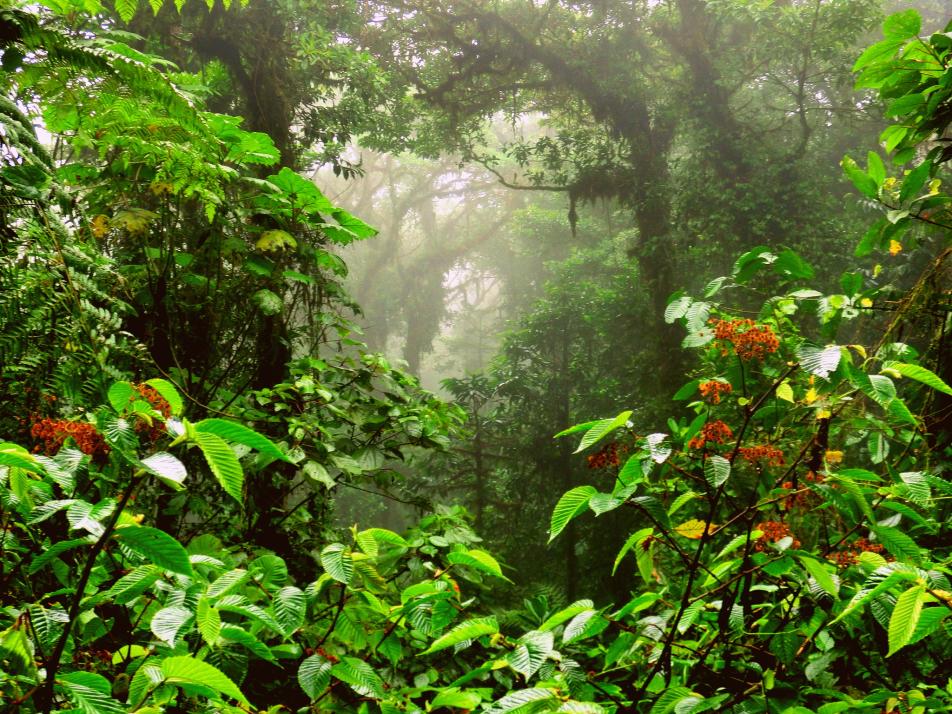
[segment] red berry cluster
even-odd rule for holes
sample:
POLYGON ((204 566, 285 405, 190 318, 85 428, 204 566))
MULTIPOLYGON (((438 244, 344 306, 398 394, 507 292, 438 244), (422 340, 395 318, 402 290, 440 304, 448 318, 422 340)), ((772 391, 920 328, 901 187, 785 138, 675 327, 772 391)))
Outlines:
POLYGON ((759 445, 750 447, 743 447, 739 449, 740 456, 747 461, 753 464, 764 466, 781 466, 785 463, 783 452, 779 449, 770 445, 759 445))
MULTIPOLYGON (((171 416, 171 407, 169 403, 157 390, 146 384, 137 384, 133 385, 141 398, 147 402, 166 419, 171 416)), ((154 422, 151 424, 144 420, 138 420, 134 427, 137 433, 145 435, 149 441, 154 442, 158 440, 165 432, 161 425, 154 422)), ((132 396, 129 401, 135 400, 136 396, 132 396)))
POLYGON ((306 655, 310 656, 316 653, 328 661, 337 664, 340 660, 334 655, 329 653, 322 647, 313 648, 307 647, 304 650, 306 655))
POLYGON ((719 419, 708 423, 703 426, 700 433, 691 439, 688 443, 689 448, 703 448, 709 441, 718 444, 723 444, 734 436, 732 431, 728 425, 719 419))
POLYGON ((767 354, 776 352, 779 348, 779 339, 768 325, 759 325, 749 319, 737 319, 729 321, 712 318, 709 322, 714 328, 715 343, 720 347, 722 355, 726 356, 729 352, 728 344, 732 346, 737 355, 743 360, 764 359, 767 354))
MULTIPOLYGON (((803 490, 791 495, 786 499, 785 504, 787 510, 808 510, 819 504, 822 499, 817 493, 811 490, 803 490)), ((825 475, 821 473, 819 475, 811 471, 804 476, 804 481, 811 483, 823 483, 825 479, 825 475)), ((791 481, 784 481, 781 487, 786 490, 790 490, 794 489, 794 483, 791 481)))
POLYGON ((829 556, 832 561, 842 568, 848 567, 857 563, 861 553, 866 552, 871 552, 879 554, 883 553, 885 549, 883 545, 879 543, 873 543, 862 537, 847 546, 844 550, 834 553, 829 556))
POLYGON ((613 442, 608 444, 599 451, 587 456, 588 469, 601 469, 611 467, 617 467, 620 462, 617 444, 613 442))
POLYGON ((778 521, 765 521, 756 525, 755 529, 760 531, 764 534, 754 542, 754 549, 761 552, 767 551, 771 543, 777 543, 786 538, 792 538, 791 548, 799 548, 801 544, 786 524, 778 521))
POLYGON ((30 430, 31 437, 37 442, 34 448, 34 452, 43 452, 48 455, 55 455, 63 445, 67 438, 71 438, 82 452, 97 459, 101 459, 108 455, 110 448, 92 424, 47 418, 43 418, 35 421, 30 430))
POLYGON ((699 390, 702 396, 711 404, 719 404, 721 400, 722 395, 729 395, 732 391, 732 387, 730 383, 718 380, 711 380, 699 384, 699 390))

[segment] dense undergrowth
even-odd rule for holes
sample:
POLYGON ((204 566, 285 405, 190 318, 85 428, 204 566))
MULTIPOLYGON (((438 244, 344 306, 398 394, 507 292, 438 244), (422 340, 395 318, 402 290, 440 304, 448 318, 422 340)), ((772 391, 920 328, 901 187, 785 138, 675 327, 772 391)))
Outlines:
MULTIPOLYGON (((2 357, 0 473, 0 705, 4 711, 156 712, 205 711, 763 712, 924 712, 952 710, 950 543, 948 296, 950 197, 944 190, 952 87, 952 39, 942 32, 923 39, 915 12, 894 14, 856 65, 861 86, 878 91, 894 121, 862 166, 846 157, 843 168, 861 193, 885 212, 858 243, 857 258, 921 251, 921 273, 898 297, 884 265, 843 273, 835 293, 816 290, 811 267, 792 249, 763 246, 745 252, 699 295, 674 294, 663 320, 683 326, 683 347, 698 358, 671 416, 652 413, 653 433, 634 434, 631 411, 568 428, 556 437, 576 443, 593 481, 535 497, 556 504, 547 531, 556 540, 578 519, 627 513, 610 570, 634 564, 628 598, 612 603, 539 595, 511 608, 494 591, 519 577, 486 551, 464 508, 437 508, 404 534, 362 523, 333 539, 320 515, 335 488, 419 448, 438 448, 459 432, 462 411, 420 391, 415 381, 363 347, 342 314, 349 301, 338 280, 346 269, 332 248, 374 233, 286 163, 267 134, 244 130, 235 117, 198 110, 202 89, 111 27, 95 33, 77 19, 102 9, 67 3, 56 13, 27 6, 0 10, 5 85, 0 220, 0 353, 2 357), (39 142, 33 124, 38 115, 51 142, 39 142)), ((115 3, 124 20, 134 16, 135 3, 115 3)))

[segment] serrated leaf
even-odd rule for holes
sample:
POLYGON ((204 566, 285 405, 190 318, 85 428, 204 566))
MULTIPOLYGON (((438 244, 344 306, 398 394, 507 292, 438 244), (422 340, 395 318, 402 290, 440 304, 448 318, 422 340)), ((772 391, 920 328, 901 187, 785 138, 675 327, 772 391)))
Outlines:
POLYGON ((157 452, 144 459, 140 463, 147 471, 158 478, 164 483, 177 490, 182 489, 187 473, 184 464, 175 456, 166 452, 157 452))
POLYGON ((371 666, 367 663, 359 659, 351 657, 345 657, 338 663, 333 665, 331 672, 332 676, 348 685, 359 695, 379 699, 384 698, 383 682, 371 666))
POLYGON ((504 576, 497 560, 491 555, 485 551, 472 549, 465 551, 452 551, 445 556, 449 563, 456 565, 463 565, 508 581, 509 579, 504 576))
POLYGON ((626 554, 633 548, 639 547, 642 541, 654 534, 654 528, 644 528, 630 535, 623 545, 616 556, 613 566, 612 575, 614 575, 618 567, 626 554))
POLYGON ((114 537, 131 549, 159 567, 172 572, 190 576, 193 572, 187 551, 179 542, 165 532, 155 528, 140 526, 124 526, 115 530, 114 537))
POLYGON ((135 16, 138 5, 138 0, 115 0, 114 5, 117 13, 123 22, 128 23, 135 16))
POLYGON ((946 394, 952 396, 952 388, 933 372, 925 367, 913 364, 894 362, 886 362, 883 366, 884 370, 888 369, 892 370, 905 377, 915 380, 928 386, 935 390, 946 394))
POLYGON ((203 598, 199 600, 196 611, 196 617, 197 627, 204 641, 211 646, 214 646, 219 637, 222 625, 220 614, 218 610, 210 605, 208 598, 203 598))
POLYGON ((890 554, 898 559, 918 563, 921 558, 921 553, 919 548, 911 537, 894 527, 880 526, 874 526, 872 529, 878 539, 890 554))
POLYGON ((557 699, 557 694, 556 690, 547 688, 530 688, 510 692, 495 702, 490 708, 486 709, 486 714, 503 714, 516 711, 533 703, 545 700, 553 700, 557 699))
POLYGON ((829 375, 837 369, 842 355, 840 347, 835 345, 821 348, 813 345, 803 344, 797 350, 797 357, 802 368, 808 372, 827 380, 829 375))
POLYGON ((575 602, 550 616, 538 628, 538 632, 546 632, 571 619, 583 611, 595 609, 592 601, 588 599, 582 599, 575 602))
POLYGON ((571 520, 587 509, 589 500, 598 492, 595 488, 589 485, 584 485, 569 490, 561 497, 552 512, 550 526, 549 543, 561 533, 571 520))
POLYGON ((593 610, 587 610, 576 615, 566 626, 562 634, 562 640, 563 644, 567 644, 581 637, 585 632, 590 620, 598 613, 593 610))
POLYGON ((243 569, 237 569, 226 572, 220 575, 208 586, 207 595, 212 598, 223 596, 242 584, 248 577, 248 572, 243 569))
POLYGON ((238 502, 242 503, 242 492, 244 476, 241 466, 235 454, 225 441, 215 434, 204 432, 195 433, 195 442, 202 452, 209 467, 223 489, 238 502))
POLYGON ((175 386, 170 382, 164 379, 156 378, 146 380, 145 384, 156 390, 162 398, 168 402, 172 416, 181 416, 184 410, 184 403, 182 398, 175 386))
POLYGON ((593 426, 586 431, 574 453, 578 453, 586 449, 617 429, 626 425, 633 411, 629 410, 621 413, 613 418, 596 421, 593 426))
POLYGON ((239 627, 225 624, 221 627, 220 636, 222 640, 234 642, 244 647, 261 659, 268 661, 274 661, 275 658, 270 649, 255 636, 239 627))
POLYGON ((156 637, 170 646, 174 647, 180 631, 193 617, 193 613, 187 608, 180 606, 170 606, 157 611, 150 622, 150 629, 156 637))
POLYGON ((298 683, 311 700, 317 699, 326 689, 330 682, 332 663, 320 655, 315 654, 305 659, 298 668, 297 677, 298 683))
POLYGON ((126 604, 143 593, 162 576, 162 569, 153 564, 147 564, 135 568, 115 582, 105 595, 112 599, 118 604, 126 604))
POLYGON ((922 609, 926 589, 920 584, 905 591, 897 598, 895 606, 889 620, 888 635, 889 650, 886 656, 891 656, 909 643, 916 629, 922 609))
POLYGON ((59 675, 56 680, 66 692, 70 700, 85 714, 121 714, 125 713, 125 707, 111 696, 111 684, 105 677, 91 672, 77 671, 59 675))
POLYGON ((839 588, 838 584, 830 572, 826 570, 822 563, 808 556, 797 556, 805 569, 809 574, 823 590, 834 597, 838 597, 839 588))
POLYGON ((283 461, 289 461, 288 457, 269 439, 253 430, 238 423, 216 418, 208 418, 194 424, 195 430, 200 433, 213 434, 229 442, 239 443, 254 449, 264 455, 283 461))
POLYGON ((304 594, 299 588, 292 586, 286 586, 278 591, 275 595, 272 604, 272 610, 276 620, 282 627, 285 635, 289 636, 298 630, 303 625, 306 608, 306 602, 304 594))
POLYGON ((536 631, 527 633, 519 639, 513 651, 508 655, 507 660, 511 668, 524 676, 527 681, 539 670, 553 649, 554 645, 554 638, 552 632, 540 632, 536 631))
POLYGON ((466 621, 457 625, 448 632, 437 639, 422 654, 430 654, 448 648, 465 641, 476 639, 481 636, 495 634, 499 631, 498 623, 495 617, 489 616, 466 621))
POLYGON ((321 562, 324 569, 330 576, 339 582, 349 584, 353 576, 353 561, 352 554, 343 544, 333 543, 325 547, 321 553, 321 562))
POLYGON ((709 485, 713 488, 717 488, 724 484, 730 476, 731 472, 731 463, 724 457, 717 455, 711 455, 707 457, 704 468, 705 477, 709 485))
POLYGON ((189 684, 202 686, 229 697, 247 705, 248 701, 232 680, 214 666, 206 662, 198 660, 190 656, 178 656, 164 659, 161 663, 161 670, 167 683, 174 684, 189 684))

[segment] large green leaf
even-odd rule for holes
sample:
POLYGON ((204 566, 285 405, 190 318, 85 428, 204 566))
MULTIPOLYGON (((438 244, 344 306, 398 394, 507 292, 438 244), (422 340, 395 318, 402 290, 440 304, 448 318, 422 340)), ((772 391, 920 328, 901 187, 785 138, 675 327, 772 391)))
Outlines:
POLYGON ((0 444, 0 467, 5 466, 19 468, 32 473, 42 473, 43 469, 32 454, 16 444, 6 442, 0 444))
POLYGON ((574 453, 581 452, 617 429, 624 426, 628 421, 633 411, 629 410, 621 413, 613 418, 596 421, 585 433, 574 453))
POLYGON ((248 701, 233 681, 213 665, 186 655, 166 658, 161 662, 161 669, 166 681, 171 684, 180 684, 195 685, 208 688, 247 705, 248 701))
POLYGON ((543 632, 550 630, 559 625, 571 619, 580 613, 594 608, 593 602, 588 599, 582 599, 575 602, 550 616, 538 627, 538 631, 543 632))
POLYGON ((430 654, 485 635, 498 633, 499 629, 498 623, 495 617, 490 616, 472 619, 459 624, 433 642, 422 654, 430 654))
POLYGON ((798 556, 798 558, 807 572, 816 582, 822 589, 834 597, 838 597, 839 588, 838 583, 830 572, 826 570, 823 564, 819 561, 807 556, 798 556))
POLYGON ((878 187, 875 180, 859 167, 855 161, 847 155, 841 160, 841 165, 847 176, 858 190, 868 197, 875 199, 878 193, 878 187))
POLYGON ((517 711, 523 708, 544 700, 557 700, 557 690, 549 688, 530 688, 510 692, 496 702, 489 708, 485 710, 487 714, 504 714, 517 711))
POLYGON ((561 533, 571 520, 587 509, 590 499, 598 492, 595 488, 589 485, 583 485, 567 491, 559 500, 552 513, 550 525, 549 543, 561 533))
POLYGON ((174 605, 162 609, 155 613, 150 623, 150 629, 156 637, 173 648, 181 630, 193 617, 192 611, 182 606, 174 605))
POLYGON ((184 547, 176 540, 165 532, 155 528, 131 525, 115 529, 114 537, 122 543, 154 564, 169 571, 185 575, 192 575, 192 569, 188 554, 184 547))
POLYGON ((242 444, 256 450, 265 455, 283 461, 288 461, 288 457, 268 438, 238 423, 216 418, 208 418, 194 424, 195 430, 199 433, 213 434, 227 441, 242 444))
POLYGON ((797 350, 797 356, 802 368, 808 372, 827 380, 829 375, 838 368, 842 354, 841 347, 834 345, 825 347, 803 344, 797 350))
POLYGON ((908 644, 915 632, 923 606, 926 589, 921 585, 916 585, 902 593, 897 600, 889 621, 888 635, 889 650, 886 657, 891 656, 908 644))
POLYGON ((143 593, 157 581, 162 575, 162 569, 152 563, 138 566, 115 582, 105 595, 119 604, 128 603, 143 593))
POLYGON ((430 709, 447 708, 469 710, 475 710, 477 706, 481 703, 482 699, 479 693, 469 690, 459 690, 455 688, 449 689, 441 689, 437 695, 430 703, 430 709))
POLYGON ((199 600, 196 611, 196 619, 199 632, 206 643, 212 646, 216 644, 221 631, 222 625, 220 613, 217 609, 211 606, 207 598, 203 598, 199 600))
POLYGON ((525 634, 518 640, 514 649, 507 657, 510 667, 521 674, 528 681, 541 667, 554 649, 554 637, 552 632, 542 632, 534 631, 525 634))
POLYGON ((124 714, 125 708, 111 696, 112 685, 105 677, 91 672, 77 671, 57 676, 57 683, 62 686, 70 700, 85 714, 124 714))
POLYGON ((493 556, 484 551, 475 549, 464 551, 452 551, 445 556, 449 563, 456 565, 463 565, 505 580, 510 580, 503 575, 500 565, 493 556))
POLYGON ((182 490, 187 473, 185 466, 177 457, 166 452, 157 452, 142 460, 141 465, 150 473, 160 479, 163 483, 177 490, 182 490))
POLYGON ((244 477, 242 469, 238 459, 235 454, 225 441, 215 434, 204 432, 196 432, 195 441, 202 452, 212 472, 225 491, 241 504, 242 500, 242 492, 244 477))
POLYGON ((124 412, 129 405, 136 397, 140 396, 131 383, 124 381, 112 383, 107 393, 107 398, 110 404, 115 411, 120 413, 124 412))
POLYGON ((937 375, 930 370, 919 365, 895 362, 886 362, 883 366, 884 371, 890 370, 903 376, 920 382, 930 387, 935 390, 942 392, 948 395, 952 395, 952 388, 937 375))
POLYGON ((707 457, 704 467, 705 477, 709 485, 713 488, 717 488, 724 484, 730 476, 731 472, 731 463, 724 457, 717 455, 711 455, 707 457))
POLYGON ((354 569, 353 564, 353 557, 349 549, 341 543, 332 543, 325 547, 321 553, 321 563, 327 573, 337 581, 345 584, 349 584, 353 576, 354 569))
POLYGON ((303 691, 313 700, 320 696, 326 689, 330 681, 332 667, 332 663, 320 655, 315 654, 302 661, 297 671, 297 680, 303 691))
POLYGON ((292 586, 286 586, 278 591, 274 596, 272 607, 275 619, 282 627, 285 635, 289 636, 299 629, 303 624, 306 610, 306 602, 304 594, 299 588, 292 586))
POLYGON ((180 416, 184 409, 184 404, 181 396, 178 391, 171 383, 166 380, 158 378, 146 380, 145 384, 153 388, 168 402, 172 416, 180 416))
POLYGON ((371 666, 367 663, 359 659, 351 657, 345 657, 338 663, 333 665, 331 672, 332 676, 350 686, 358 695, 380 699, 384 698, 383 682, 371 666))

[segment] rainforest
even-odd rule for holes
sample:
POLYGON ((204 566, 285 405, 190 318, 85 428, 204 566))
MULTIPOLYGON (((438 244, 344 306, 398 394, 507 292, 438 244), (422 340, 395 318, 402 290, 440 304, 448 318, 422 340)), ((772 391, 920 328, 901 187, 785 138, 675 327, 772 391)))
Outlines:
POLYGON ((0 0, 0 714, 419 714, 433 712, 624 714, 921 714, 952 711, 952 3, 933 0, 0 0))

